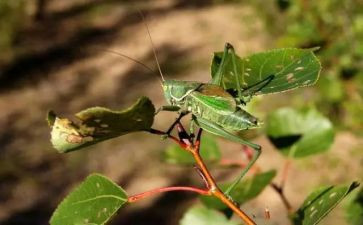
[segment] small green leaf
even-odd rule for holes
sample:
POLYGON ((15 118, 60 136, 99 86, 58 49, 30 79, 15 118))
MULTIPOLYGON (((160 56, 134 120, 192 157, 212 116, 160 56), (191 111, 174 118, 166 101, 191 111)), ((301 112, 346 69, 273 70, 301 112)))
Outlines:
POLYGON ((293 216, 294 225, 313 225, 317 224, 334 208, 335 208, 340 201, 353 190, 359 186, 359 183, 354 182, 347 186, 342 185, 338 186, 332 186, 318 189, 310 194, 306 199, 303 204, 293 216))
POLYGON ((123 189, 102 175, 96 174, 92 174, 62 201, 53 214, 50 220, 50 225, 87 225, 85 224, 100 225, 105 224, 120 208, 123 205, 127 202, 127 194, 123 189))
POLYGON ((76 116, 80 121, 79 123, 75 123, 68 119, 56 117, 56 116, 51 110, 48 114, 48 124, 52 127, 51 136, 51 141, 53 145, 60 153, 64 153, 72 151, 112 138, 127 134, 133 132, 149 130, 153 123, 155 109, 151 101, 147 97, 142 97, 132 106, 126 110, 116 111, 100 107, 95 107, 84 110, 76 114, 76 116))
MULTIPOLYGON (((276 170, 272 170, 267 172, 257 174, 252 178, 247 180, 236 187, 232 194, 233 199, 239 203, 240 204, 242 204, 258 196, 264 189, 267 186, 271 183, 273 179, 276 175, 276 170)), ((230 186, 229 184, 228 187, 230 186)))
POLYGON ((270 140, 275 146, 277 148, 287 155, 298 158, 327 151, 333 142, 334 138, 334 131, 331 122, 317 111, 311 108, 300 110, 299 111, 291 108, 282 108, 268 115, 266 126, 266 132, 270 140))
MULTIPOLYGON (((266 94, 280 92, 305 86, 313 85, 318 79, 321 68, 319 60, 316 57, 313 52, 316 49, 305 49, 288 48, 284 49, 276 49, 251 55, 244 58, 236 57, 236 65, 241 87, 245 96, 250 94, 266 94), (272 75, 276 76, 271 81, 248 89, 246 88, 257 84, 259 82, 272 75), (257 93, 253 92, 258 91, 257 93)), ((223 79, 226 89, 237 89, 232 62, 232 55, 228 53, 223 74, 223 79)), ((223 53, 219 52, 214 55, 211 67, 211 72, 213 78, 216 74, 220 64, 223 53)))
MULTIPOLYGON (((263 191, 265 187, 271 183, 273 179, 276 175, 276 170, 272 170, 264 173, 257 174, 253 177, 242 182, 237 185, 236 187, 230 194, 233 200, 239 204, 242 204, 256 197, 263 191)), ((211 208, 219 209, 222 210, 228 207, 218 199, 214 197, 206 196, 200 196, 201 201, 207 206, 211 208)), ((222 191, 225 191, 230 185, 230 183, 226 183, 219 185, 222 191)))
POLYGON ((363 189, 362 189, 356 194, 355 192, 356 195, 352 201, 347 205, 346 212, 346 218, 350 225, 361 225, 363 220, 363 189))
MULTIPOLYGON (((190 165, 195 164, 195 161, 192 155, 188 152, 183 149, 179 146, 175 144, 172 144, 164 151, 163 156, 164 161, 169 162, 167 163, 177 164, 190 165)), ((215 162, 219 161, 221 157, 221 153, 215 138, 210 135, 204 135, 201 140, 201 148, 200 152, 203 159, 207 162, 215 162)))
POLYGON ((234 221, 230 220, 228 220, 226 216, 219 212, 215 210, 206 208, 201 206, 196 206, 191 208, 190 208, 184 215, 180 222, 180 225, 238 225, 238 223, 234 221))

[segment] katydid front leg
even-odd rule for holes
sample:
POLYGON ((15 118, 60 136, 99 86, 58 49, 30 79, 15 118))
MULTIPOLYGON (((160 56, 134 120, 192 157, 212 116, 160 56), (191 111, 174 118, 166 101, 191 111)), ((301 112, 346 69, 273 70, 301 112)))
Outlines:
POLYGON ((225 194, 229 194, 236 186, 257 160, 261 153, 261 146, 258 145, 245 140, 244 140, 236 135, 231 133, 224 129, 220 126, 216 124, 202 118, 197 118, 195 117, 196 122, 200 127, 209 132, 216 135, 223 137, 227 139, 250 147, 255 150, 255 153, 252 158, 237 178, 228 188, 225 192, 225 194))
POLYGON ((179 106, 171 105, 165 105, 167 106, 162 106, 156 110, 155 114, 156 116, 159 112, 163 111, 176 112, 180 110, 180 107, 179 106))
MULTIPOLYGON (((190 112, 185 111, 181 111, 179 114, 179 116, 168 129, 165 133, 167 134, 165 135, 170 135, 171 132, 174 128, 180 121, 183 117, 189 113, 190 112)), ((169 105, 165 106, 161 106, 156 112, 155 115, 159 113, 161 111, 166 111, 175 112, 180 110, 180 107, 178 106, 174 106, 169 105)))
POLYGON ((166 135, 170 135, 171 132, 174 128, 180 121, 183 117, 189 113, 190 112, 185 111, 181 111, 179 115, 179 116, 169 128, 166 133, 168 134, 166 135))
POLYGON ((189 124, 189 131, 192 142, 193 141, 195 136, 194 131, 195 133, 195 119, 192 117, 195 117, 193 114, 189 124))
POLYGON ((275 76, 273 73, 262 80, 254 84, 249 86, 242 91, 243 93, 247 93, 242 95, 247 96, 243 98, 243 103, 245 104, 251 100, 253 95, 260 91, 270 83, 275 77, 275 76), (252 89, 256 87, 256 89, 252 89))

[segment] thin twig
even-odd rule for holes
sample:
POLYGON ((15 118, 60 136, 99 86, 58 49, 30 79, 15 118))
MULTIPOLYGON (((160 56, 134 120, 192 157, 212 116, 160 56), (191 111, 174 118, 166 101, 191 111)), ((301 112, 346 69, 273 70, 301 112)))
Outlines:
POLYGON ((205 185, 208 189, 210 189, 209 184, 201 170, 200 170, 198 166, 194 166, 194 167, 196 170, 198 174, 202 179, 205 185))
POLYGON ((280 184, 280 188, 283 190, 287 179, 289 170, 291 165, 291 161, 290 160, 286 160, 283 167, 282 172, 282 176, 280 184))
POLYGON ((247 225, 256 225, 256 223, 245 213, 236 205, 235 205, 233 201, 228 197, 219 189, 209 171, 198 153, 194 153, 193 155, 202 172, 206 178, 206 179, 210 185, 210 190, 214 196, 218 198, 219 199, 238 215, 247 225))
POLYGON ((252 149, 245 145, 243 145, 242 148, 243 152, 246 156, 248 160, 252 160, 254 154, 253 153, 252 149))
POLYGON ((271 183, 270 186, 277 192, 281 199, 284 205, 288 212, 289 213, 291 213, 293 209, 290 203, 284 193, 284 192, 283 188, 282 188, 276 184, 275 183, 271 183))

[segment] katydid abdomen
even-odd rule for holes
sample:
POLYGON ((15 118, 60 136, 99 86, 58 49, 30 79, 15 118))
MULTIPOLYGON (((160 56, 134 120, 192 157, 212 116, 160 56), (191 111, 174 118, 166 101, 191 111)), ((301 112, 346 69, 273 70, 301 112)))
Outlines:
POLYGON ((179 106, 183 112, 191 112, 196 118, 200 118, 216 124, 227 130, 238 131, 256 127, 258 120, 240 107, 233 96, 231 95, 221 87, 217 85, 189 81, 169 80, 165 80, 163 83, 165 97, 169 104, 179 106))
POLYGON ((226 112, 221 113, 220 110, 210 107, 197 99, 193 98, 193 93, 186 98, 187 110, 189 111, 195 116, 209 121, 213 123, 217 124, 225 129, 233 131, 237 131, 249 129, 257 126, 257 118, 256 118, 244 110, 237 107, 233 110, 232 109, 228 115, 226 112))

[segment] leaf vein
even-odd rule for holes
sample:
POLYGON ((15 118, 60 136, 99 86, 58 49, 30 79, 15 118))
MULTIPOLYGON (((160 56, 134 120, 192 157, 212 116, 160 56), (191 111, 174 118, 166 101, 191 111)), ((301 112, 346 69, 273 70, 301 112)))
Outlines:
POLYGON ((112 198, 117 199, 123 202, 125 202, 128 200, 114 195, 101 195, 99 196, 98 196, 91 198, 83 200, 82 200, 72 203, 72 205, 81 204, 87 202, 93 201, 104 198, 112 198))

